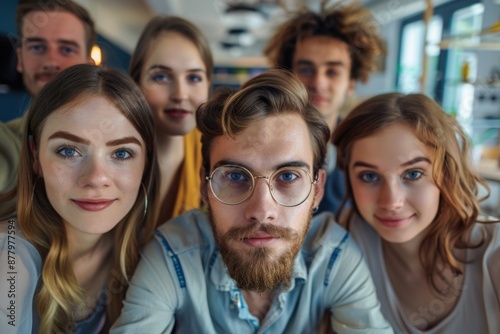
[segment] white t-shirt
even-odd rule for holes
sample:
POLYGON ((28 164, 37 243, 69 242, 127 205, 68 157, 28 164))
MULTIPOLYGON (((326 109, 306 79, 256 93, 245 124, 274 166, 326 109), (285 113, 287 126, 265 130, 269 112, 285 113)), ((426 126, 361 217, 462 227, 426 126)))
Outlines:
POLYGON ((396 334, 416 333, 435 334, 457 334, 464 333, 496 334, 500 333, 500 223, 481 224, 477 223, 472 230, 471 241, 481 240, 484 232, 484 242, 479 248, 467 250, 467 258, 470 262, 465 267, 463 285, 459 299, 453 310, 432 329, 424 331, 418 329, 414 324, 422 324, 430 320, 436 315, 443 311, 443 307, 446 302, 446 298, 436 298, 427 305, 422 305, 419 311, 407 317, 399 303, 390 282, 383 258, 381 238, 371 226, 355 214, 350 225, 351 234, 365 254, 368 265, 371 271, 381 305, 382 313, 392 326, 396 334))

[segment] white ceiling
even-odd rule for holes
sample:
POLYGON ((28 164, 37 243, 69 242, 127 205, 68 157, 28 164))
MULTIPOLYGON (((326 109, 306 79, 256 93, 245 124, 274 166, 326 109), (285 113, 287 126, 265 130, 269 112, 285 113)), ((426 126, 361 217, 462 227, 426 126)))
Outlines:
MULTIPOLYGON (((153 16, 160 14, 181 16, 196 24, 202 30, 209 40, 217 63, 236 63, 244 61, 247 66, 251 62, 258 64, 265 64, 261 55, 263 46, 267 38, 274 28, 286 18, 286 14, 282 7, 271 6, 270 17, 265 24, 258 29, 252 30, 257 39, 253 46, 237 49, 224 49, 220 44, 226 37, 227 26, 225 24, 223 13, 229 2, 236 2, 231 0, 108 0, 104 1, 92 0, 75 0, 89 10, 96 23, 98 32, 128 52, 132 52, 144 27, 153 16)), ((425 6, 425 0, 365 0, 360 3, 371 8, 378 22, 384 24, 401 17, 423 10, 425 6)), ((293 9, 305 3, 314 10, 319 10, 320 0, 282 0, 287 9, 293 9)), ((275 3, 280 1, 272 0, 238 0, 239 3, 253 4, 259 2, 275 3)), ((450 0, 435 0, 434 3, 442 3, 450 0)), ((333 3, 341 0, 330 0, 333 3)))

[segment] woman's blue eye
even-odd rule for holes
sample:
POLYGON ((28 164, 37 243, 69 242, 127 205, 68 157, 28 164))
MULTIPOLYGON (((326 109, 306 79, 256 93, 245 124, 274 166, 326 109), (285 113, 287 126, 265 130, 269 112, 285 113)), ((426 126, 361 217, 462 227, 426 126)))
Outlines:
POLYGON ((116 151, 114 154, 115 157, 120 160, 126 160, 131 158, 132 156, 133 155, 129 152, 125 150, 118 150, 120 151, 116 151))
POLYGON ((368 173, 363 173, 359 176, 362 181, 368 183, 374 182, 378 180, 379 179, 377 174, 375 173, 370 173, 366 172, 368 173))
POLYGON ((414 170, 407 172, 404 176, 405 178, 410 180, 412 181, 420 179, 423 174, 421 171, 415 170, 414 170))
POLYGON ((156 74, 151 74, 151 79, 155 82, 160 83, 164 83, 168 82, 169 78, 169 77, 167 74, 163 73, 154 73, 156 74))
POLYGON ((188 78, 189 81, 195 83, 202 82, 203 80, 201 76, 200 75, 196 75, 192 74, 194 75, 189 75, 188 78))
POLYGON ((77 156, 78 154, 77 150, 74 148, 68 147, 64 147, 57 150, 57 152, 58 154, 65 158, 69 158, 77 156))

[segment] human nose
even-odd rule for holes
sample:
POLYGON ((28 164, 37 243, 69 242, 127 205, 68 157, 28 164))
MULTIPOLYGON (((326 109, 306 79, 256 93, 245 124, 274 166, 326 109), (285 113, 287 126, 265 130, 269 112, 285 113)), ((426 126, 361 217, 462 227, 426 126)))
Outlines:
POLYGON ((175 80, 175 81, 172 86, 172 91, 170 97, 170 99, 174 102, 179 103, 187 99, 187 87, 185 83, 181 80, 175 80))
POLYGON ((60 62, 59 55, 58 51, 54 48, 52 48, 48 47, 46 52, 45 55, 44 60, 43 69, 47 71, 60 71, 61 67, 60 62))
POLYGON ((104 160, 97 157, 93 157, 85 161, 82 170, 79 180, 79 185, 83 187, 88 187, 97 188, 109 186, 110 180, 110 173, 109 168, 104 160))
POLYGON ((279 205, 271 195, 268 178, 264 177, 255 177, 254 190, 250 198, 246 201, 245 218, 249 220, 260 223, 268 223, 274 221, 277 217, 277 209, 279 205))
POLYGON ((310 89, 315 92, 317 92, 321 91, 325 89, 327 85, 327 82, 325 74, 320 71, 315 71, 314 75, 311 77, 310 84, 310 89))
POLYGON ((404 206, 405 198, 405 191, 398 181, 393 179, 389 179, 381 185, 378 198, 378 206, 382 209, 393 211, 399 209, 404 206))

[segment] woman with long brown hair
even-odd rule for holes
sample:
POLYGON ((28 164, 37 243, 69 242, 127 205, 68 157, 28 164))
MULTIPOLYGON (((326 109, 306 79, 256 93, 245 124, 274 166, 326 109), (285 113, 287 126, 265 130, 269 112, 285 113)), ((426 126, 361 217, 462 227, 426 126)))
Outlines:
POLYGON ((152 234, 156 221, 158 169, 154 147, 154 133, 153 122, 146 102, 132 80, 118 71, 90 65, 77 65, 63 71, 47 85, 35 99, 27 114, 23 139, 19 175, 17 216, 0 224, 0 264, 2 272, 8 272, 12 281, 0 280, 2 298, 9 298, 0 309, 13 323, 2 327, 2 332, 38 333, 62 333, 71 332, 98 333, 105 330, 118 317, 127 285, 139 258, 139 248, 152 234), (13 286, 13 295, 8 294, 13 286))
POLYGON ((376 96, 359 105, 340 124, 334 134, 334 143, 337 147, 339 162, 347 174, 347 199, 353 205, 341 218, 365 253, 376 287, 384 315, 397 333, 497 333, 500 327, 500 225, 494 221, 486 221, 480 217, 480 188, 489 189, 472 168, 468 139, 455 119, 447 114, 431 99, 421 94, 406 95, 394 93, 376 96))

